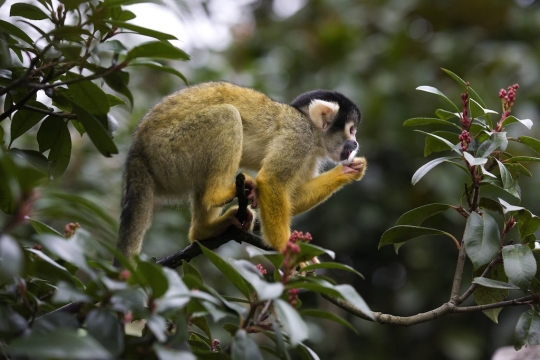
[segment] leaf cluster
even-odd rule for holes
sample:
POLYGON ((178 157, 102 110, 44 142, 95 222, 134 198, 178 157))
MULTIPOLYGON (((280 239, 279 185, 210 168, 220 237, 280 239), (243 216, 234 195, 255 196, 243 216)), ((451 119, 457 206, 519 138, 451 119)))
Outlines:
MULTIPOLYGON (((540 140, 528 136, 508 137, 506 127, 516 123, 530 130, 534 122, 528 119, 519 119, 511 115, 502 98, 503 108, 501 116, 495 111, 487 108, 483 100, 471 86, 451 71, 442 69, 463 88, 461 108, 435 87, 421 86, 416 89, 434 94, 443 100, 451 109, 436 109, 434 118, 420 117, 406 120, 403 126, 430 126, 437 129, 429 132, 417 131, 426 135, 424 151, 425 156, 449 150, 451 155, 435 158, 419 168, 413 176, 412 183, 416 184, 437 165, 447 163, 457 167, 467 175, 463 193, 457 204, 428 204, 412 210, 400 217, 395 226, 387 230, 380 240, 379 247, 391 244, 397 249, 409 240, 423 236, 443 235, 453 240, 462 253, 466 255, 473 265, 474 270, 471 288, 461 296, 453 294, 453 304, 458 305, 472 293, 478 305, 494 304, 505 300, 511 291, 521 290, 526 293, 536 294, 540 285, 537 275, 538 242, 535 233, 540 226, 540 218, 524 207, 513 205, 487 190, 493 188, 519 202, 522 196, 519 182, 520 176, 533 176, 524 164, 540 161, 540 140), (465 219, 462 241, 446 231, 422 226, 425 220, 449 209, 457 211, 465 219), (507 150, 508 142, 523 144, 534 153, 529 156, 517 156, 507 150), (518 227, 518 233, 510 233, 513 227, 518 227), (496 123, 492 118, 500 116, 496 123)), ((539 309, 535 307, 522 315, 516 329, 516 347, 538 344, 539 328, 533 325, 539 309)), ((483 311, 496 323, 502 307, 483 311)), ((536 304, 538 298, 534 294, 531 303, 536 304)), ((463 271, 462 263, 457 270, 463 271)))
POLYGON ((136 14, 121 7, 135 2, 127 0, 86 1, 62 0, 56 8, 51 0, 40 0, 38 4, 14 3, 9 10, 10 16, 15 20, 15 24, 0 19, 0 96, 5 96, 4 109, 0 116, 0 122, 10 118, 10 138, 5 140, 7 149, 29 158, 52 179, 62 175, 70 162, 72 143, 70 128, 74 129, 82 136, 86 133, 98 151, 107 158, 119 152, 112 138, 117 123, 110 114, 111 107, 133 103, 133 97, 129 87, 130 75, 125 69, 130 66, 143 66, 173 74, 186 81, 182 73, 156 60, 161 59, 189 60, 189 56, 183 51, 169 43, 175 36, 131 24, 136 14), (13 142, 37 126, 37 139, 38 149, 17 149, 13 142), (151 39, 130 49, 117 39, 117 35, 127 33, 151 39), (26 29, 31 29, 39 35, 31 37, 26 29))
POLYGON ((205 256, 237 289, 241 295, 236 297, 222 295, 205 282, 200 272, 186 261, 182 265, 182 277, 176 271, 158 265, 152 260, 135 259, 134 263, 127 261, 107 243, 97 240, 83 229, 69 225, 64 235, 37 219, 27 218, 34 233, 27 245, 5 232, 0 239, 0 335, 3 353, 12 358, 29 357, 68 359, 73 358, 177 358, 186 359, 203 358, 262 359, 265 351, 279 358, 290 359, 292 350, 307 359, 319 359, 304 342, 308 337, 307 316, 334 321, 356 331, 350 323, 336 314, 317 309, 303 309, 299 297, 291 298, 291 289, 334 296, 347 301, 371 316, 371 312, 359 294, 350 285, 339 285, 329 277, 315 275, 316 270, 335 269, 360 274, 348 266, 332 262, 306 264, 306 260, 332 252, 310 244, 300 244, 298 253, 269 252, 253 247, 247 249, 250 258, 268 264, 270 272, 263 276, 262 267, 247 260, 226 259, 199 244, 205 256), (229 339, 215 339, 212 329, 219 324, 231 335, 229 339), (251 337, 256 333, 264 334, 274 346, 260 345, 251 337), (113 253, 125 268, 117 269, 108 261, 113 253), (69 311, 75 303, 75 314, 69 311))

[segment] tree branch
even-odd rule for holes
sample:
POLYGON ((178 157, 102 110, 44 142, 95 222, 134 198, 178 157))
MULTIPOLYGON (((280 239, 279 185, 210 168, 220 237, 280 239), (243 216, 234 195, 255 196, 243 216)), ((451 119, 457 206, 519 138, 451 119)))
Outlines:
MULTIPOLYGON (((521 298, 489 304, 464 307, 459 307, 455 305, 450 301, 443 304, 437 308, 426 312, 410 316, 396 316, 379 312, 372 312, 376 323, 385 324, 407 326, 415 325, 421 323, 436 319, 444 315, 454 313, 465 313, 481 311, 497 308, 515 306, 527 305, 540 302, 540 298, 530 295, 521 298)), ((323 297, 332 303, 346 311, 365 320, 373 321, 371 318, 348 301, 328 295, 321 294, 323 297)))
POLYGON ((21 109, 29 110, 47 115, 61 118, 66 119, 75 119, 78 117, 74 114, 64 113, 58 113, 53 111, 41 109, 39 108, 27 105, 23 105, 21 109))
MULTIPOLYGON (((262 238, 249 232, 245 232, 231 225, 224 233, 216 237, 200 241, 206 247, 213 250, 230 241, 234 240, 239 243, 244 242, 266 250, 274 250, 264 244, 262 238)), ((182 261, 188 262, 195 257, 202 254, 202 250, 198 245, 199 242, 194 242, 182 250, 157 261, 157 264, 171 268, 175 268, 181 265, 182 261)), ((244 222, 247 213, 248 199, 245 190, 245 176, 241 173, 236 176, 236 196, 238 199, 238 206, 237 217, 240 222, 244 222)))

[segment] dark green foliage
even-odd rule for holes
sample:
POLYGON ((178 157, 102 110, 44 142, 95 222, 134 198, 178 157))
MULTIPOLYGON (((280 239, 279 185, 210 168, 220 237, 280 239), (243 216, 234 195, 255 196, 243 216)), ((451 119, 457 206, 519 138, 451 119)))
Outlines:
MULTIPOLYGON (((484 305, 501 302, 508 297, 508 290, 520 289, 526 293, 536 287, 537 262, 533 252, 538 243, 534 233, 540 226, 539 218, 523 207, 512 205, 500 198, 484 197, 486 185, 492 185, 520 200, 522 195, 518 184, 520 172, 531 176, 529 171, 514 167, 524 161, 536 161, 536 158, 523 156, 515 157, 510 153, 506 152, 509 140, 524 144, 536 152, 540 151, 539 140, 528 136, 508 137, 505 127, 514 123, 520 123, 530 130, 533 123, 528 119, 522 120, 510 115, 518 86, 514 85, 502 90, 499 94, 503 106, 501 118, 494 126, 490 117, 497 112, 485 108, 483 101, 472 87, 451 71, 442 69, 462 86, 461 109, 439 90, 429 86, 421 86, 416 89, 438 95, 457 112, 459 123, 457 135, 459 142, 451 142, 452 136, 440 137, 437 131, 423 132, 430 140, 430 151, 426 140, 426 156, 436 151, 452 150, 454 154, 432 160, 418 169, 411 180, 415 185, 436 166, 445 162, 458 166, 469 175, 462 198, 455 205, 437 204, 426 205, 408 212, 399 219, 396 226, 386 231, 381 238, 379 246, 394 244, 398 248, 403 242, 426 235, 446 234, 458 243, 455 237, 441 230, 419 227, 425 219, 449 209, 454 209, 466 219, 461 243, 475 270, 473 283, 481 286, 473 293, 478 305, 484 305), (513 244, 506 236, 517 223, 519 230, 521 243, 513 244), (499 214, 499 218, 491 217, 489 210, 499 214), (435 148, 434 143, 443 145, 435 148), (468 206, 461 205, 464 201, 468 206)), ((537 344, 540 337, 540 331, 536 325, 539 309, 535 304, 532 309, 522 315, 516 329, 515 349, 525 345, 537 344)), ((404 126, 437 125, 456 125, 443 120, 428 118, 415 118, 405 121, 404 126)), ((501 308, 486 310, 486 315, 496 323, 501 308)), ((435 114, 446 114, 452 111, 438 109, 435 114)), ((528 303, 537 304, 537 298, 532 297, 528 303)))

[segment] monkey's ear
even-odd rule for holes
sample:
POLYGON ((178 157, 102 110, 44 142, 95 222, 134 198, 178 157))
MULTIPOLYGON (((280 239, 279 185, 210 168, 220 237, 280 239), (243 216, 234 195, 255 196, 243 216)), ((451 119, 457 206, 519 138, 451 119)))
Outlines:
POLYGON ((324 130, 328 128, 329 123, 335 116, 339 110, 339 105, 335 103, 317 99, 314 99, 309 106, 309 115, 312 122, 319 128, 324 130))

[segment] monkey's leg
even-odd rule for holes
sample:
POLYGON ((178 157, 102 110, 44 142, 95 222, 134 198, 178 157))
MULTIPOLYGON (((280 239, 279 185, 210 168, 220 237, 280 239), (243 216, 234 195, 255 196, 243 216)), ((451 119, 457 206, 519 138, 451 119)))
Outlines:
POLYGON ((364 158, 357 158, 356 167, 357 172, 351 172, 353 170, 343 165, 338 165, 333 169, 322 174, 301 185, 298 190, 294 195, 292 208, 293 216, 302 213, 316 206, 330 197, 332 194, 343 186, 355 180, 359 180, 363 177, 366 167, 366 162, 364 158))
POLYGON ((189 238, 191 242, 199 240, 202 240, 221 235, 229 227, 233 225, 245 231, 251 230, 254 217, 252 212, 248 209, 246 219, 242 225, 235 217, 238 209, 238 206, 231 207, 224 213, 220 215, 222 208, 214 207, 208 211, 204 211, 196 208, 197 205, 192 206, 192 221, 189 233, 189 238))
POLYGON ((286 188, 284 183, 272 179, 266 176, 262 169, 257 178, 257 186, 259 213, 261 218, 261 226, 264 240, 277 250, 281 251, 285 248, 290 235, 291 208, 286 188))
POLYGON ((231 224, 243 228, 235 217, 237 209, 233 208, 227 210, 224 214, 220 215, 222 206, 234 199, 236 192, 236 187, 233 179, 239 167, 242 154, 242 136, 243 132, 242 123, 238 110, 230 105, 217 105, 205 109, 197 113, 197 125, 200 130, 205 132, 207 141, 211 146, 204 150, 204 160, 198 165, 205 177, 198 181, 192 200, 192 222, 189 236, 191 241, 204 239, 222 234, 231 224))

